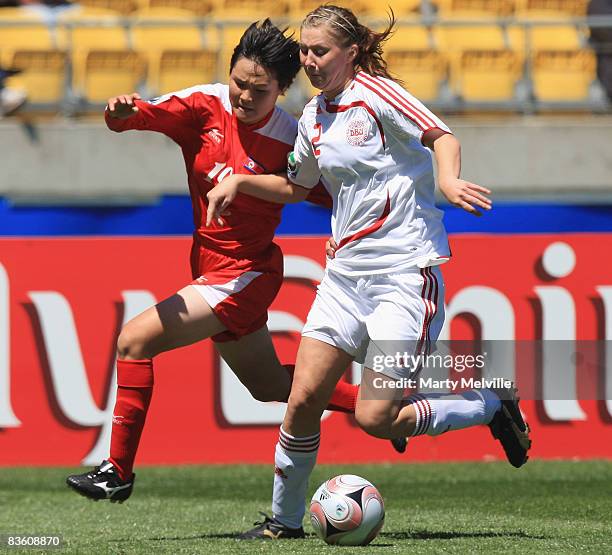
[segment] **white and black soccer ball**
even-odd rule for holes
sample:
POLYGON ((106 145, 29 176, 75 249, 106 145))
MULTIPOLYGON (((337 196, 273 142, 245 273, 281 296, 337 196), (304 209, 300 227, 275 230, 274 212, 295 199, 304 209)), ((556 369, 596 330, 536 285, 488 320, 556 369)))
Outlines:
POLYGON ((382 528, 385 514, 384 503, 381 495, 373 484, 361 477, 347 474, 337 476, 321 484, 313 496, 310 507, 311 521, 316 532, 327 544, 346 545, 356 546, 368 544, 375 538, 382 528))

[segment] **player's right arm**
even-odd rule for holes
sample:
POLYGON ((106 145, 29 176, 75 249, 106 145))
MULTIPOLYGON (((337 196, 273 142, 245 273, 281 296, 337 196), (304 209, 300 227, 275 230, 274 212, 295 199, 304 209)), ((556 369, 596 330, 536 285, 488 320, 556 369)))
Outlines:
POLYGON ((282 174, 253 175, 243 174, 235 174, 225 178, 222 182, 213 187, 207 194, 208 206, 207 210, 206 227, 213 221, 219 221, 222 215, 234 200, 239 192, 267 201, 282 204, 295 203, 305 200, 311 189, 297 185, 288 180, 287 176, 282 174))
POLYGON ((146 130, 160 132, 169 137, 179 144, 187 143, 196 137, 203 124, 203 120, 210 116, 210 111, 206 96, 187 88, 186 90, 169 94, 150 101, 143 101, 138 93, 125 94, 110 98, 105 111, 105 120, 109 129, 118 132, 129 130, 146 130))

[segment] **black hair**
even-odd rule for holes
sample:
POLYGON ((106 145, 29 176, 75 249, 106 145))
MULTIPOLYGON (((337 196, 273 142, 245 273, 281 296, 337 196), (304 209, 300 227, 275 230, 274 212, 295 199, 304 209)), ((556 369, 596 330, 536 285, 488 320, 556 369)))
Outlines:
POLYGON ((285 91, 291 85, 300 69, 299 44, 293 39, 293 35, 285 36, 286 28, 281 30, 271 22, 268 17, 262 22, 255 22, 250 25, 242 36, 232 55, 230 63, 230 73, 239 58, 243 57, 257 63, 272 73, 278 82, 281 90, 285 91))
POLYGON ((355 43, 358 47, 358 53, 354 63, 355 68, 361 69, 372 75, 384 77, 397 81, 388 71, 387 64, 383 57, 383 44, 393 32, 396 20, 392 8, 388 14, 389 22, 385 30, 377 32, 360 23, 355 15, 350 9, 331 4, 322 4, 307 15, 302 22, 302 27, 317 27, 324 24, 328 25, 330 30, 337 38, 344 47, 355 43))

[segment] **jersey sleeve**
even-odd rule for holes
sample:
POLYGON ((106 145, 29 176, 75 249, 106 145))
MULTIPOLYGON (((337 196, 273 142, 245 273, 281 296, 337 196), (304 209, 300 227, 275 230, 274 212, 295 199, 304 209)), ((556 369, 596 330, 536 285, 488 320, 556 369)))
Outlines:
POLYGON ((305 115, 303 115, 298 122, 298 132, 293 152, 288 155, 288 167, 287 171, 288 177, 292 182, 298 185, 312 190, 319 182, 321 175, 311 142, 308 136, 304 121, 305 115))
POLYGON ((135 104, 139 111, 132 116, 125 119, 112 118, 106 109, 105 119, 107 125, 112 131, 121 132, 127 130, 148 130, 162 133, 181 145, 193 139, 194 132, 198 132, 211 114, 211 104, 214 99, 193 88, 167 94, 148 101, 135 100, 135 104))
POLYGON ((417 99, 396 83, 389 80, 385 80, 384 98, 380 96, 375 99, 384 123, 398 139, 413 138, 421 142, 425 132, 435 129, 439 129, 448 133, 453 133, 448 126, 417 99))

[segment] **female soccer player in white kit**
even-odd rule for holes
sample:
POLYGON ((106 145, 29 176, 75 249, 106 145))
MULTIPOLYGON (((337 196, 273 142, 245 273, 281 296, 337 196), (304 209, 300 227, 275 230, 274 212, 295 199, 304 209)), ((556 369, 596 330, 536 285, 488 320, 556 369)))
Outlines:
MULTIPOLYGON (((294 151, 289 160, 288 180, 283 176, 232 176, 209 192, 208 222, 220 216, 238 192, 281 203, 301 201, 322 178, 333 199, 332 234, 338 249, 327 267, 303 331, 289 403, 276 448, 273 516, 242 536, 246 538, 280 538, 303 537, 302 522, 308 478, 315 464, 320 435, 320 417, 335 385, 351 361, 358 357, 365 341, 384 346, 386 341, 409 343, 417 353, 427 352, 428 344, 438 337, 444 318, 444 287, 439 265, 448 260, 450 253, 441 213, 434 205, 434 178, 431 151, 435 154, 440 189, 450 202, 474 213, 491 207, 488 189, 460 179, 460 145, 446 125, 388 75, 380 46, 393 28, 393 21, 384 33, 376 33, 359 23, 351 10, 327 4, 312 11, 301 24, 301 62, 312 84, 323 92, 306 104, 300 122, 294 151)), ((403 399, 403 389, 379 385, 397 380, 405 369, 391 367, 381 374, 365 369, 355 415, 360 426, 375 437, 394 438, 426 434, 431 435, 487 423, 515 467, 526 463, 530 440, 513 391, 476 390, 454 395, 420 394, 403 399)))

